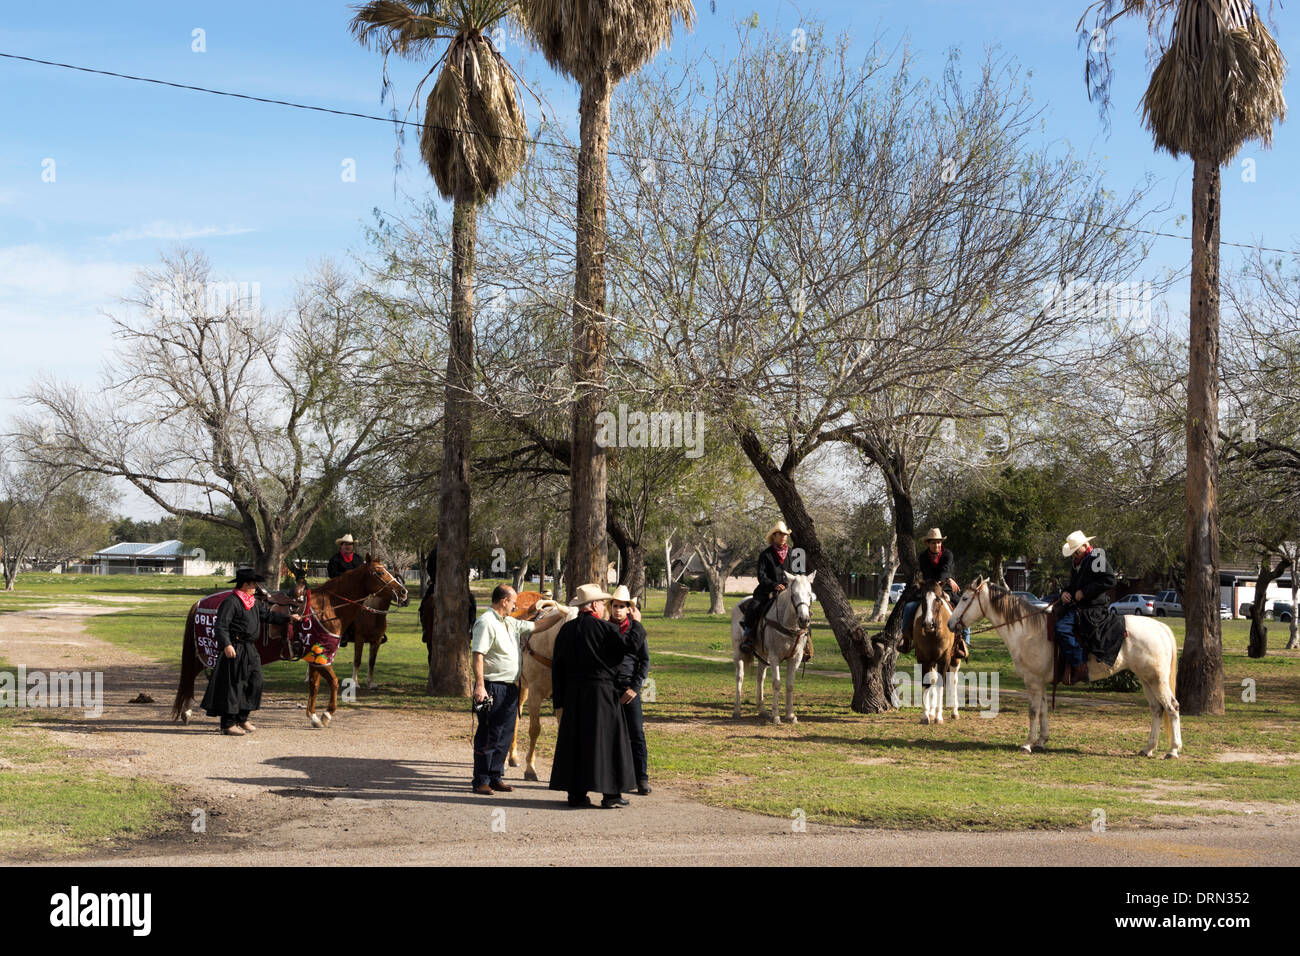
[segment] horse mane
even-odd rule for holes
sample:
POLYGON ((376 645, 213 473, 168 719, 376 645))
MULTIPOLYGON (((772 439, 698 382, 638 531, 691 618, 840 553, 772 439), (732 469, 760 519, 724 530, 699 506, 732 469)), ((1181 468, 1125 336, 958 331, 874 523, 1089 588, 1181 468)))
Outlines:
POLYGON ((1003 615, 1007 624, 1019 622, 1035 614, 1036 610, 1022 598, 1012 593, 999 585, 988 583, 987 588, 991 602, 1003 615))

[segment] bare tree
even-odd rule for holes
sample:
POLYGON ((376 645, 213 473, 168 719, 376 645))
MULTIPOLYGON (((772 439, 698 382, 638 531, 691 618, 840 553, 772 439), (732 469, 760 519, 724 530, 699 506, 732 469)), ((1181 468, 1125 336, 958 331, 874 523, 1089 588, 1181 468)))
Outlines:
POLYGON ((37 382, 27 401, 36 410, 21 422, 37 462, 124 480, 168 513, 239 531, 259 571, 277 580, 283 556, 300 546, 323 507, 351 470, 379 448, 387 405, 365 386, 373 377, 368 320, 341 273, 327 265, 301 287, 291 319, 266 318, 246 288, 214 283, 204 255, 184 249, 139 276, 133 315, 113 320, 120 345, 97 394, 53 382, 37 382))

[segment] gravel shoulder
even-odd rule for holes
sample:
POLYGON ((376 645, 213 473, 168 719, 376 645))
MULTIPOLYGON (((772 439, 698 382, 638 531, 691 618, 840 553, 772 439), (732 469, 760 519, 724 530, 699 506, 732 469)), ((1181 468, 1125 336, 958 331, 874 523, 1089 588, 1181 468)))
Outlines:
POLYGON ((259 730, 247 738, 222 737, 214 720, 198 715, 190 726, 174 724, 168 714, 177 676, 170 669, 85 633, 86 619, 113 609, 66 604, 4 615, 0 657, 29 669, 104 671, 104 713, 94 720, 70 710, 72 718, 51 733, 55 741, 112 773, 154 778, 179 788, 174 831, 127 848, 57 861, 73 865, 481 865, 484 861, 540 865, 735 865, 783 863, 807 865, 1300 865, 1300 810, 1263 806, 1249 817, 1189 819, 1185 827, 1091 833, 1087 830, 980 833, 853 829, 809 823, 798 833, 791 820, 707 806, 692 799, 694 787, 656 785, 654 793, 618 811, 570 810, 559 793, 507 773, 516 791, 487 798, 469 793, 471 718, 447 713, 415 714, 362 706, 342 708, 328 730, 310 729, 301 699, 268 696, 254 720, 259 730), (127 703, 142 692, 154 698, 152 705, 127 703), (201 810, 205 832, 193 832, 201 810))

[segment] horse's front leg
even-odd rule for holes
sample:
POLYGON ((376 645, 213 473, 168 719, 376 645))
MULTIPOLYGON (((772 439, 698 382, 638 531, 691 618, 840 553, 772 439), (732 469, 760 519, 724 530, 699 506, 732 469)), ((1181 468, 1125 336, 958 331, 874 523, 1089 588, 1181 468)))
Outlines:
POLYGON ((516 719, 512 733, 512 738, 507 760, 507 765, 511 767, 519 767, 519 760, 517 750, 517 742, 519 719, 522 715, 527 701, 529 688, 527 683, 521 676, 520 685, 520 693, 517 708, 516 719))
POLYGON ((1029 731, 1027 741, 1019 748, 1026 754, 1032 753, 1034 747, 1038 739, 1039 717, 1042 705, 1040 692, 1040 688, 1036 685, 1027 683, 1026 688, 1029 712, 1029 731))
POLYGON ((793 711, 793 693, 794 677, 797 665, 796 661, 802 657, 797 647, 796 652, 791 658, 787 666, 785 698, 785 718, 791 723, 797 723, 797 718, 793 711))
POLYGON ((327 726, 332 718, 337 709, 339 685, 339 681, 332 665, 325 665, 324 670, 324 676, 328 679, 330 686, 330 698, 327 711, 321 715, 323 725, 327 726))
POLYGON ((536 697, 530 710, 529 739, 529 749, 524 779, 534 781, 540 780, 535 765, 535 757, 541 729, 540 699, 536 697))
POLYGON ((377 683, 375 682, 374 675, 378 650, 381 643, 377 640, 370 644, 368 668, 368 689, 372 690, 377 689, 377 683))
POLYGON ((362 660, 363 644, 359 641, 354 641, 354 658, 352 670, 352 676, 353 688, 359 688, 359 671, 362 660))
POLYGON ((959 719, 960 690, 960 677, 959 673, 960 661, 954 661, 945 676, 945 687, 952 710, 952 716, 954 720, 959 719))
POLYGON ((764 708, 764 686, 766 677, 767 665, 755 660, 754 666, 754 670, 756 677, 756 706, 758 714, 762 716, 764 708))
POLYGON ((781 720, 779 711, 781 690, 781 662, 777 659, 770 667, 773 680, 773 688, 771 700, 771 714, 770 718, 772 723, 779 724, 781 720))
POLYGON ((1160 727, 1163 714, 1163 710, 1154 689, 1143 682, 1142 688, 1148 702, 1152 717, 1152 722, 1149 739, 1145 747, 1140 751, 1140 755, 1146 757, 1153 757, 1158 746, 1160 727))
POLYGON ((320 728, 324 726, 316 712, 316 701, 320 677, 320 671, 315 665, 309 664, 308 671, 309 699, 307 709, 307 715, 313 728, 320 728))
POLYGON ((740 718, 742 714, 741 707, 743 685, 744 665, 744 661, 737 648, 734 653, 736 655, 734 660, 735 672, 735 701, 733 711, 733 719, 740 718))

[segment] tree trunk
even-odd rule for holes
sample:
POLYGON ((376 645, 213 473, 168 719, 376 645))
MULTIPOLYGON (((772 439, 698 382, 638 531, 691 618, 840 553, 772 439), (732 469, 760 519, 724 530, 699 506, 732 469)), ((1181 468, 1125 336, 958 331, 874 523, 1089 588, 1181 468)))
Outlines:
POLYGON ((573 347, 574 380, 578 394, 573 408, 570 473, 570 528, 567 584, 570 598, 576 585, 589 581, 605 584, 607 561, 605 546, 607 477, 605 449, 596 442, 596 417, 605 407, 605 369, 608 327, 605 312, 605 238, 608 146, 611 84, 603 77, 582 86, 580 98, 580 150, 578 160, 578 179, 573 347))
POLYGON ((527 558, 517 567, 513 576, 512 586, 517 594, 526 583, 529 566, 527 558))
POLYGON ((711 615, 726 615, 726 610, 723 597, 723 580, 716 564, 704 560, 701 555, 701 560, 704 565, 710 598, 710 604, 708 612, 711 615))
POLYGON ((544 593, 546 590, 545 581, 547 569, 546 536, 546 530, 544 527, 540 532, 539 553, 539 586, 538 591, 544 593))
POLYGON ((994 555, 993 579, 999 586, 1005 589, 1010 590, 1005 579, 1004 556, 1000 555, 994 555))
POLYGON ((684 607, 690 590, 680 579, 670 582, 667 592, 665 608, 663 615, 665 619, 679 619, 684 617, 684 607))
POLYGON ((1219 312, 1219 254, 1221 185, 1219 164, 1214 158, 1196 157, 1194 163, 1189 372, 1187 392, 1186 452, 1187 472, 1186 495, 1187 516, 1186 545, 1187 580, 1184 595, 1186 634, 1177 677, 1178 697, 1183 715, 1224 714, 1222 643, 1219 613, 1219 529, 1217 503, 1219 312))
POLYGON ((1259 572, 1257 576, 1252 612, 1248 650, 1248 656, 1252 658, 1263 658, 1267 653, 1267 630, 1265 609, 1267 601, 1268 586, 1288 567, 1290 562, 1285 558, 1281 559, 1275 569, 1270 564, 1270 553, 1266 550, 1261 557, 1259 572))
MULTIPOLYGON (((742 448, 778 504, 792 531, 792 546, 805 550, 809 570, 817 572, 814 591, 850 670, 853 687, 852 710, 861 713, 881 713, 895 708, 892 681, 902 620, 891 629, 888 624, 883 634, 870 638, 857 619, 824 553, 813 523, 791 474, 777 468, 754 432, 747 429, 741 433, 742 448)), ((908 498, 906 516, 909 550, 912 518, 911 504, 908 498)), ((897 512, 902 535, 903 512, 897 512)), ((900 616, 896 613, 890 616, 891 623, 900 616)), ((910 563, 915 566, 914 553, 910 563)))
POLYGON ((898 547, 897 538, 892 536, 889 545, 887 561, 880 592, 877 596, 875 605, 870 619, 871 623, 881 623, 885 621, 888 615, 890 607, 889 602, 890 591, 899 567, 898 547))
POLYGON ((1300 589, 1300 568, 1294 560, 1292 564, 1291 611, 1291 621, 1289 627, 1289 640, 1286 646, 1287 650, 1300 649, 1300 609, 1297 605, 1297 596, 1300 589))
POLYGON ((477 207, 472 200, 456 199, 453 214, 452 300, 444 416, 444 449, 439 500, 437 565, 434 592, 434 621, 429 647, 428 693, 435 696, 467 696, 471 691, 470 653, 466 630, 468 615, 468 572, 469 520, 471 500, 470 469, 471 409, 473 386, 474 350, 473 328, 475 248, 477 207))

